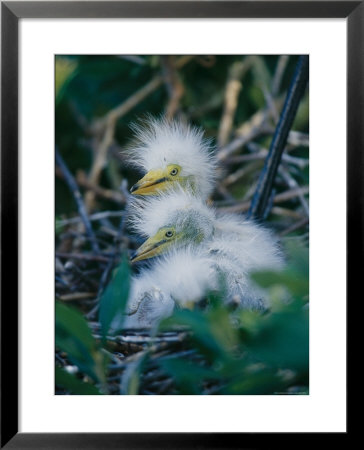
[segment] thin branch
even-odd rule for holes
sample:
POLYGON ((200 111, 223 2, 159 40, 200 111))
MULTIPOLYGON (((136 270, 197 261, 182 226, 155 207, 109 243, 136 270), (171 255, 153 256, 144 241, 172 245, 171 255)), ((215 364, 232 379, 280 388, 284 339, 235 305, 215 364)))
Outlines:
POLYGON ((292 232, 297 230, 305 226, 309 223, 309 221, 308 217, 305 217, 300 220, 296 222, 281 232, 280 235, 281 237, 291 233, 292 232))
MULTIPOLYGON (((118 218, 125 214, 124 211, 104 211, 102 212, 93 214, 89 216, 89 220, 92 222, 93 221, 99 221, 110 218, 118 218)), ((76 224, 82 221, 83 220, 79 217, 74 217, 69 219, 65 219, 57 221, 57 226, 65 226, 69 225, 76 224)))
POLYGON ((146 60, 139 56, 135 55, 117 55, 118 58, 126 60, 134 63, 138 65, 146 65, 146 60))
MULTIPOLYGON (((265 159, 268 154, 268 150, 257 145, 253 142, 246 145, 249 147, 256 147, 257 151, 253 153, 234 156, 228 158, 225 162, 225 164, 237 164, 252 161, 259 159, 265 159)), ((308 159, 296 157, 284 153, 281 160, 288 164, 297 165, 301 170, 308 166, 309 162, 308 159)))
MULTIPOLYGON (((107 157, 107 153, 108 149, 112 142, 114 137, 115 125, 115 119, 110 118, 107 124, 105 132, 103 137, 99 145, 96 150, 95 156, 88 179, 90 185, 98 185, 100 177, 103 169, 106 164, 107 157)), ((92 210, 95 199, 95 192, 87 191, 85 198, 85 203, 88 211, 92 210)))
POLYGON ((56 161, 58 165, 61 169, 63 173, 66 182, 69 188, 72 193, 74 198, 77 205, 78 210, 81 217, 92 246, 94 253, 99 253, 100 250, 95 236, 90 222, 88 216, 86 208, 83 201, 82 196, 79 190, 76 182, 74 178, 62 158, 56 147, 55 151, 56 161))
MULTIPOLYGON (((292 177, 288 170, 283 166, 281 166, 278 171, 280 175, 291 189, 299 188, 299 185, 296 180, 292 177)), ((303 192, 298 195, 298 197, 305 212, 308 217, 309 215, 309 207, 307 202, 304 196, 303 192)))
MULTIPOLYGON (((291 130, 290 131, 287 138, 287 144, 294 147, 302 146, 307 147, 309 146, 309 138, 308 134, 299 131, 291 130)), ((274 132, 274 128, 269 125, 267 125, 266 129, 268 134, 273 134, 274 132)))
POLYGON ((166 56, 161 56, 161 61, 164 74, 165 83, 169 97, 169 100, 166 109, 166 117, 171 120, 178 112, 180 108, 180 101, 183 96, 185 89, 183 84, 176 69, 176 61, 174 56, 166 56))
POLYGON ((97 255, 85 253, 74 253, 56 252, 56 257, 70 259, 77 259, 89 261, 108 262, 112 256, 113 255, 107 256, 97 255))
POLYGON ((195 56, 193 55, 184 55, 186 56, 182 56, 176 61, 175 65, 176 69, 180 69, 186 65, 187 64, 194 59, 195 59, 195 56))
POLYGON ((248 174, 257 169, 257 167, 260 167, 261 165, 260 159, 255 158, 255 160, 245 165, 241 168, 237 170, 229 175, 222 181, 222 185, 226 187, 237 182, 240 179, 244 177, 248 174))
POLYGON ((100 131, 104 130, 108 127, 110 123, 114 123, 131 110, 152 93, 159 87, 163 84, 163 78, 161 75, 157 75, 150 81, 140 89, 133 94, 127 99, 119 105, 114 108, 107 113, 103 118, 96 120, 92 127, 93 134, 99 134, 100 131))
POLYGON ((77 301, 92 298, 96 297, 97 293, 95 292, 77 292, 75 293, 67 294, 59 296, 58 297, 59 300, 64 301, 77 301))
POLYGON ((274 76, 272 83, 272 96, 275 97, 278 95, 283 77, 286 68, 289 60, 289 56, 287 55, 281 55, 278 60, 274 76))
POLYGON ((249 56, 242 61, 237 61, 232 64, 229 70, 228 79, 225 90, 224 110, 222 116, 218 132, 218 144, 220 148, 227 144, 233 125, 235 114, 238 104, 238 97, 243 86, 241 81, 252 65, 253 57, 249 56))
MULTIPOLYGON (((163 76, 157 75, 144 86, 133 94, 126 100, 119 105, 114 108, 106 114, 103 118, 96 120, 92 128, 93 133, 97 134, 106 128, 110 122, 116 121, 126 114, 163 84, 163 76)), ((178 69, 180 69, 192 60, 195 57, 192 55, 181 56, 176 62, 174 66, 178 69)))
POLYGON ((218 208, 218 211, 222 213, 239 213, 248 211, 250 205, 250 201, 244 201, 246 202, 241 202, 230 206, 218 208))
POLYGON ((92 192, 97 196, 101 197, 107 200, 112 201, 120 205, 124 205, 126 203, 126 199, 124 195, 119 191, 103 188, 98 185, 92 183, 87 177, 84 171, 77 171, 77 183, 81 186, 92 192))
POLYGON ((263 90, 263 94, 268 108, 275 124, 277 124, 279 119, 279 116, 277 108, 273 97, 271 93, 265 85, 262 90, 263 90))
POLYGON ((289 133, 288 138, 288 144, 295 146, 303 146, 308 147, 309 145, 309 138, 308 134, 301 132, 293 130, 292 129, 289 133))
POLYGON ((274 198, 274 203, 279 203, 287 201, 297 197, 304 196, 302 195, 308 194, 309 190, 309 186, 303 186, 305 187, 300 187, 292 189, 286 191, 276 195, 274 198))
POLYGON ((266 107, 256 113, 251 117, 249 121, 245 122, 241 127, 236 130, 237 137, 232 141, 228 144, 219 150, 217 154, 217 158, 220 162, 224 160, 234 152, 245 145, 245 144, 254 139, 262 133, 267 119, 267 112, 266 107))
MULTIPOLYGON (((301 188, 297 188, 288 190, 282 193, 276 195, 273 200, 273 204, 284 202, 306 194, 309 192, 308 186, 301 188)), ((249 201, 245 201, 231 206, 219 208, 218 211, 225 213, 233 213, 244 212, 248 210, 250 203, 249 201)))
POLYGON ((301 220, 303 217, 301 214, 293 210, 286 208, 276 206, 271 209, 271 214, 290 218, 297 219, 301 220))

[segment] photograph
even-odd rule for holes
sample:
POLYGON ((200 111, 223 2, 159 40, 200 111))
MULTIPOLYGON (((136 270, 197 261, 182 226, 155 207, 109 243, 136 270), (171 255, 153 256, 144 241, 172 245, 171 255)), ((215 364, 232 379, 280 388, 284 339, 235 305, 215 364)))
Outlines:
POLYGON ((134 55, 56 54, 54 58, 55 158, 55 316, 55 395, 309 395, 309 56, 296 54, 134 55))

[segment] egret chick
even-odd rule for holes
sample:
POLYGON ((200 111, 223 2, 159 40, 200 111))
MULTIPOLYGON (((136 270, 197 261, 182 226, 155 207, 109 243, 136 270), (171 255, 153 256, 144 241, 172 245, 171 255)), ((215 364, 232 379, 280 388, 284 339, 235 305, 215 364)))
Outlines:
POLYGON ((138 261, 162 254, 173 249, 201 243, 203 241, 209 241, 213 238, 214 230, 215 214, 213 209, 206 206, 203 201, 196 197, 191 192, 187 192, 180 188, 176 188, 176 190, 163 192, 158 196, 151 197, 144 201, 138 200, 133 201, 129 206, 129 221, 135 231, 148 239, 138 248, 132 257, 132 262, 138 261))
POLYGON ((136 250, 132 258, 133 262, 138 261, 167 253, 172 250, 192 245, 213 260, 218 272, 224 276, 226 284, 228 302, 237 297, 241 305, 250 309, 264 309, 263 293, 250 282, 249 273, 256 270, 273 269, 280 269, 283 265, 283 260, 277 240, 269 231, 252 221, 244 220, 243 216, 217 214, 213 208, 209 207, 202 201, 191 194, 180 189, 146 200, 142 209, 137 201, 133 206, 135 212, 131 218, 134 228, 148 239, 136 250))
POLYGON ((217 282, 216 271, 210 258, 205 254, 201 253, 190 247, 182 249, 176 249, 163 256, 151 267, 132 279, 131 290, 127 308, 128 312, 124 324, 124 328, 150 328, 158 324, 160 320, 171 315, 175 307, 189 308, 204 297, 209 292, 217 290, 217 282))
POLYGON ((215 177, 216 160, 209 140, 205 139, 201 130, 178 121, 169 121, 162 119, 149 118, 144 125, 134 125, 136 142, 129 150, 128 154, 131 164, 142 170, 145 174, 131 189, 131 193, 135 195, 154 195, 166 190, 173 188, 178 185, 200 197, 206 199, 213 190, 215 177))

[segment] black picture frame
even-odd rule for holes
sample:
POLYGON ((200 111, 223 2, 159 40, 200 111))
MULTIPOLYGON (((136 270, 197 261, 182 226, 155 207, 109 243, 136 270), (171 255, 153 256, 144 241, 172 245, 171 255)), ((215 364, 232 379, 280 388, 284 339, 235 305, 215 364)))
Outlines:
MULTIPOLYGON (((347 24, 347 195, 347 299, 357 297, 357 284, 363 274, 363 195, 364 103, 364 1, 204 1, 188 2, 176 1, 162 2, 154 1, 82 2, 78 1, 64 2, 15 2, 1 2, 1 61, 2 67, 1 92, 1 286, 1 448, 14 449, 59 449, 72 448, 83 449, 124 448, 128 449, 145 448, 257 448, 279 436, 284 444, 293 444, 298 439, 303 445, 311 437, 311 433, 298 434, 264 433, 94 433, 18 433, 18 297, 18 117, 18 23, 21 18, 233 18, 347 18, 347 24)), ((347 433, 337 433, 336 439, 348 438, 349 427, 347 433)), ((317 445, 319 437, 316 432, 315 441, 317 445)))

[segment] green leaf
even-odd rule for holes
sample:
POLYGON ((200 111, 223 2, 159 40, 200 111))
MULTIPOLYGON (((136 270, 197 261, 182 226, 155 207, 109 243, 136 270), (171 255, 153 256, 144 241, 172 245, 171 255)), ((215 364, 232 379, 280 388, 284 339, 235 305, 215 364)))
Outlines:
POLYGON ((148 351, 143 351, 138 354, 135 361, 129 363, 127 367, 121 377, 120 386, 120 390, 121 394, 133 395, 137 395, 139 392, 140 380, 140 376, 145 365, 149 355, 148 351))
POLYGON ((224 349, 225 354, 230 354, 236 346, 238 342, 237 330, 232 326, 231 319, 229 312, 225 306, 220 305, 219 307, 212 308, 211 311, 208 311, 207 316, 212 336, 219 346, 224 349))
POLYGON ((121 263, 114 271, 111 279, 100 299, 100 305, 99 320, 101 324, 101 332, 104 339, 109 331, 111 324, 116 317, 120 316, 124 313, 129 295, 130 285, 130 267, 126 255, 124 255, 121 263))
POLYGON ((197 395, 201 393, 201 386, 204 381, 216 381, 221 378, 219 374, 210 368, 198 365, 184 359, 167 359, 160 363, 166 372, 173 377, 174 381, 180 390, 182 394, 191 395, 197 395))
POLYGON ((287 241, 285 246, 288 257, 288 261, 285 268, 281 271, 261 271, 252 273, 251 277, 256 283, 265 288, 271 288, 278 285, 282 286, 288 289, 294 298, 308 299, 309 290, 309 260, 308 249, 300 243, 287 241))
POLYGON ((57 237, 62 231, 64 227, 63 227, 61 223, 61 219, 60 218, 56 216, 55 219, 55 233, 57 237))
POLYGON ((255 373, 248 373, 245 371, 241 373, 237 378, 231 381, 223 391, 223 393, 233 395, 260 395, 273 394, 275 390, 282 391, 286 387, 275 373, 267 370, 262 370, 255 373))
POLYGON ((96 381, 104 382, 104 370, 106 362, 106 358, 102 353, 96 341, 93 337, 90 329, 84 317, 77 311, 58 302, 57 301, 55 310, 56 314, 56 346, 61 350, 67 353, 68 359, 80 369, 80 370, 88 375, 96 381))
POLYGON ((251 274, 251 277, 256 283, 265 288, 270 288, 276 285, 282 285, 286 287, 295 297, 299 297, 303 298, 308 294, 309 284, 308 279, 300 277, 300 275, 295 271, 291 269, 288 269, 280 273, 275 272, 271 271, 264 271, 258 272, 251 274))
POLYGON ((72 78, 76 75, 77 69, 77 63, 75 60, 60 56, 57 56, 55 63, 55 84, 56 106, 57 106, 62 98, 67 87, 72 78))
POLYGON ((75 376, 56 366, 55 371, 55 384, 60 387, 76 395, 102 395, 100 391, 93 385, 82 381, 75 376))
POLYGON ((224 345, 217 340, 213 333, 210 322, 206 315, 198 311, 180 310, 181 311, 176 311, 172 317, 164 321, 163 326, 170 324, 186 326, 192 331, 191 339, 198 347, 203 354, 210 360, 217 358, 224 358, 226 354, 224 345))
MULTIPOLYGON (((281 305, 275 309, 272 313, 260 318, 253 333, 249 332, 245 335, 244 344, 251 353, 262 361, 278 368, 288 368, 300 371, 304 373, 308 372, 309 360, 309 317, 308 310, 302 306, 302 302, 295 301, 288 305, 281 305)), ((246 313, 242 312, 241 316, 241 320, 244 325, 246 313)), ((250 331, 253 329, 250 324, 250 331)))
POLYGON ((91 331, 85 319, 79 312, 74 309, 64 305, 62 303, 56 302, 56 345, 62 350, 66 352, 71 356, 81 359, 85 358, 85 355, 89 354, 94 350, 95 344, 91 331))
POLYGON ((308 280, 309 276, 309 249, 301 242, 296 240, 292 241, 288 240, 285 243, 285 250, 288 255, 288 265, 293 267, 296 273, 302 277, 308 280))

